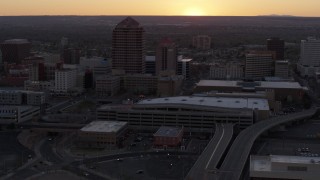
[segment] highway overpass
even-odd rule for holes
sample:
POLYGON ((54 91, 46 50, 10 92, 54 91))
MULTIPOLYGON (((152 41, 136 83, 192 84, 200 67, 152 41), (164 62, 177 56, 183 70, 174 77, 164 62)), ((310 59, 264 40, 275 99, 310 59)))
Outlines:
POLYGON ((308 110, 296 113, 294 113, 284 116, 280 116, 268 119, 257 123, 249 127, 241 132, 234 141, 223 162, 220 169, 212 172, 211 173, 215 175, 214 179, 225 180, 238 180, 241 178, 242 172, 244 168, 248 158, 250 154, 251 149, 255 141, 261 134, 270 129, 276 126, 290 122, 297 121, 310 118, 318 112, 319 108, 313 108, 308 110))
POLYGON ((207 173, 208 170, 215 169, 223 156, 233 136, 233 124, 216 124, 216 127, 214 137, 212 138, 207 146, 187 175, 185 179, 188 180, 209 179, 211 179, 213 175, 209 173, 207 173))

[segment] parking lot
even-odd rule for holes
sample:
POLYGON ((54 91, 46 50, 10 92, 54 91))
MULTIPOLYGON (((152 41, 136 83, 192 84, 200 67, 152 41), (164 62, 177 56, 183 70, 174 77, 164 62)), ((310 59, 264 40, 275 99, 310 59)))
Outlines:
POLYGON ((198 156, 175 156, 168 154, 166 155, 149 155, 119 159, 101 162, 90 164, 86 164, 87 167, 116 179, 148 180, 153 179, 161 179, 166 180, 179 179, 183 179, 186 175, 195 162, 198 156))

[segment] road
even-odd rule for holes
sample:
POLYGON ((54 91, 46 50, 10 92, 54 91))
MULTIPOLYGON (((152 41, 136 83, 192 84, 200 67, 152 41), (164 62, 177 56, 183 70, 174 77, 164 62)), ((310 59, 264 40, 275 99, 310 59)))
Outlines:
POLYGON ((212 174, 208 173, 208 171, 212 171, 216 169, 217 166, 228 146, 232 138, 233 134, 233 125, 231 124, 216 124, 216 128, 214 136, 209 143, 192 168, 189 172, 185 179, 188 180, 207 179, 211 179, 212 175, 212 174))
POLYGON ((62 110, 67 108, 67 107, 71 106, 76 103, 78 103, 78 102, 83 100, 83 97, 81 96, 79 97, 75 97, 71 99, 67 100, 66 100, 55 105, 46 109, 46 111, 48 114, 53 113, 57 113, 62 110))
POLYGON ((275 117, 270 119, 259 122, 251 126, 244 130, 238 135, 227 154, 224 160, 220 169, 214 173, 215 179, 224 180, 239 180, 242 174, 242 172, 246 163, 252 147, 254 142, 261 134, 269 129, 281 124, 306 119, 311 117, 318 112, 319 108, 313 108, 308 110, 296 113, 293 113, 286 116, 275 117))

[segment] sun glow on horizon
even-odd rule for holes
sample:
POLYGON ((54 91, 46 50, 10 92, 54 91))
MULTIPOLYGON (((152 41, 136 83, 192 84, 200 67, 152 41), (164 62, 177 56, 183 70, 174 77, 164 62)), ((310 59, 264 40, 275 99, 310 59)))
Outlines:
POLYGON ((188 8, 185 10, 183 15, 188 16, 204 16, 205 14, 205 13, 202 9, 193 7, 192 8, 188 8))

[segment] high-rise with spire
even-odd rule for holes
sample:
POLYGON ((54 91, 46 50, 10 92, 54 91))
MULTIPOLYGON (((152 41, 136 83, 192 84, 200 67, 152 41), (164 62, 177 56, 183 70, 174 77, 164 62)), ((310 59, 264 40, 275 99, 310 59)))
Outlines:
POLYGON ((128 17, 122 21, 117 25, 113 31, 112 44, 112 65, 113 69, 120 69, 125 70, 126 73, 145 73, 145 32, 143 28, 137 21, 130 17, 128 17))

